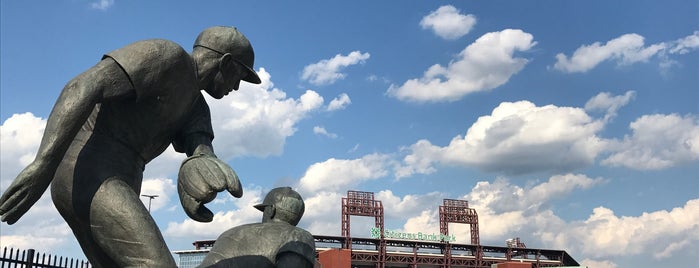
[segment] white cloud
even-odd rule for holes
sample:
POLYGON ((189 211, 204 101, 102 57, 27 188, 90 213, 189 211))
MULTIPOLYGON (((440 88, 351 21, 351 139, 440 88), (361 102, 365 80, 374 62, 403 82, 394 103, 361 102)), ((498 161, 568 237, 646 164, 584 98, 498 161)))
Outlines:
POLYGON ((351 100, 347 94, 346 93, 342 93, 336 98, 335 98, 328 104, 327 111, 332 111, 345 109, 350 103, 351 105, 351 100))
POLYGON ((552 175, 547 181, 525 189, 525 188, 510 184, 506 179, 499 179, 493 182, 482 181, 477 184, 465 198, 476 208, 480 208, 480 211, 497 214, 516 211, 538 210, 551 201, 565 196, 577 189, 587 189, 605 182, 602 178, 593 179, 581 174, 552 175))
POLYGON ((292 136, 295 132, 297 123, 307 117, 313 112, 319 110, 323 103, 323 99, 316 91, 308 90, 297 99, 288 98, 284 92, 274 87, 269 74, 262 68, 257 72, 263 82, 259 85, 245 83, 241 84, 240 90, 221 100, 217 100, 207 97, 207 101, 210 105, 215 136, 214 145, 218 156, 223 159, 242 156, 255 156, 262 157, 281 154, 287 137, 292 136))
POLYGON ((114 5, 114 0, 99 0, 90 4, 91 8, 101 10, 106 10, 112 6, 114 5))
POLYGON ((359 144, 355 144, 355 146, 354 146, 348 150, 348 153, 352 153, 357 151, 358 150, 360 146, 359 144))
POLYGON ((0 188, 5 189, 18 173, 34 159, 40 143, 46 124, 46 120, 35 116, 31 113, 24 113, 22 114, 13 114, 10 118, 6 119, 0 127, 0 156, 0 164, 2 168, 0 172, 1 180, 0 188))
POLYGON ((676 207, 669 211, 665 210, 644 213, 638 216, 616 216, 612 210, 604 207, 595 208, 590 216, 585 221, 575 221, 567 224, 566 231, 560 230, 539 230, 543 242, 559 247, 566 247, 579 252, 583 255, 595 258, 636 255, 646 252, 661 252, 656 258, 665 258, 671 256, 686 239, 695 243, 699 241, 699 225, 696 224, 699 219, 699 199, 688 200, 683 207, 676 207))
POLYGON ((629 103, 635 96, 635 91, 627 91, 624 95, 616 96, 611 96, 611 94, 607 92, 600 93, 592 98, 586 103, 584 107, 586 111, 596 111, 600 110, 606 112, 605 114, 604 121, 608 121, 616 116, 617 110, 622 107, 629 103))
POLYGON ((690 239, 686 239, 679 242, 674 242, 670 244, 663 250, 659 252, 654 253, 654 255, 653 255, 655 259, 665 259, 671 257, 676 251, 681 250, 685 248, 690 244, 690 239))
POLYGON ((434 162, 438 162, 441 157, 443 152, 442 148, 433 145, 427 140, 420 140, 407 148, 401 150, 411 153, 403 158, 404 165, 398 166, 395 169, 395 177, 399 179, 404 177, 408 177, 416 173, 421 174, 430 174, 436 171, 434 167, 434 162))
POLYGON ((445 39, 452 40, 457 39, 469 33, 476 23, 476 17, 470 14, 466 15, 460 14, 458 9, 450 5, 445 5, 432 12, 421 20, 420 24, 423 29, 430 29, 433 31, 439 36, 445 39))
POLYGON ((181 162, 186 158, 185 154, 176 152, 171 144, 163 153, 147 164, 145 168, 143 178, 162 178, 175 177, 178 173, 181 162))
MULTIPOLYGON (((72 233, 53 205, 49 191, 45 191, 41 197, 15 225, 5 225, 0 228, 0 247, 31 248, 44 252, 50 252, 59 247, 64 246, 71 241, 72 233), (43 241, 37 244, 36 241, 43 241)), ((32 161, 33 161, 46 125, 46 120, 35 116, 31 113, 13 114, 0 125, 0 175, 0 192, 4 192, 20 171, 32 161)))
POLYGON ((337 138, 337 134, 333 133, 329 133, 324 127, 319 126, 315 126, 313 129, 314 134, 321 135, 331 138, 337 138))
POLYGON ((667 42, 667 48, 659 54, 660 59, 659 68, 662 75, 667 76, 672 73, 671 69, 674 67, 681 67, 682 65, 680 62, 672 58, 672 56, 679 55, 683 55, 691 52, 699 48, 699 31, 695 31, 694 33, 690 35, 683 38, 678 39, 674 41, 667 42))
POLYGON ((554 68, 560 71, 571 73, 578 72, 587 72, 605 60, 616 60, 618 65, 627 65, 639 62, 644 62, 664 49, 666 49, 666 45, 663 43, 651 45, 647 47, 644 46, 644 37, 637 34, 626 34, 609 41, 603 45, 598 42, 588 45, 583 45, 576 50, 570 58, 562 53, 556 55, 557 62, 555 63, 554 68))
MULTIPOLYGON (((73 236, 68 226, 56 210, 50 196, 50 191, 46 191, 41 197, 15 225, 3 225, 0 229, 0 247, 33 248, 41 252, 52 252, 61 247, 73 242, 73 236), (36 241, 43 241, 37 244, 36 241)), ((0 128, 2 143, 0 153, 2 172, 0 192, 4 191, 14 179, 17 174, 33 159, 39 143, 45 126, 45 120, 35 117, 29 113, 14 115, 5 121, 0 128)))
MULTIPOLYGON (((419 211, 419 215, 410 217, 408 219, 403 226, 403 231, 408 232, 440 233, 440 228, 439 215, 437 210, 431 209, 433 210, 427 210, 419 211)), ((433 206, 440 203, 429 204, 433 206)), ((451 231, 450 234, 454 234, 451 231)))
POLYGON ((332 158, 325 161, 313 164, 306 171, 304 175, 299 182, 301 193, 310 193, 318 191, 337 191, 359 183, 359 182, 379 178, 387 175, 390 159, 387 155, 377 154, 370 154, 358 159, 349 160, 332 158))
POLYGON ((346 74, 339 72, 344 68, 353 65, 365 62, 370 57, 370 53, 363 53, 359 51, 353 51, 346 56, 339 54, 330 59, 325 59, 315 63, 305 66, 301 78, 315 85, 326 85, 334 83, 338 80, 345 78, 346 74))
POLYGON ((597 178, 593 179, 581 174, 566 174, 564 175, 555 175, 550 177, 549 180, 533 187, 528 190, 528 195, 523 197, 524 201, 523 204, 527 206, 526 208, 539 207, 551 200, 555 198, 564 197, 576 189, 588 189, 594 186, 602 184, 606 182, 603 178, 597 178))
POLYGON ((430 210, 435 207, 435 204, 439 204, 445 196, 441 193, 437 192, 432 192, 421 194, 410 194, 403 196, 397 196, 390 190, 383 190, 375 194, 375 199, 382 201, 383 207, 391 209, 385 210, 385 216, 388 218, 402 219, 414 217, 419 215, 424 211, 430 210))
POLYGON ((150 205, 152 213, 168 205, 173 199, 177 202, 178 198, 176 192, 176 188, 175 183, 172 179, 160 178, 156 178, 152 179, 147 179, 143 180, 141 188, 141 194, 146 195, 156 195, 158 196, 151 200, 147 197, 141 197, 141 200, 146 208, 150 205))
POLYGON ((16 224, 7 226, 4 222, 0 230, 0 247, 32 248, 42 252, 54 252, 62 246, 72 243, 77 244, 73 237, 73 234, 67 224, 56 210, 51 199, 49 191, 46 191, 42 196, 16 224), (35 243, 40 240, 42 243, 35 243))
POLYGON ((39 237, 32 235, 10 235, 6 236, 0 236, 0 247, 3 248, 8 247, 6 248, 25 249, 34 249, 40 252, 51 252, 55 248, 65 242, 64 239, 53 237, 39 237), (36 241, 41 241, 41 243, 36 243, 36 241))
POLYGON ((539 107, 528 101, 520 101, 515 103, 505 102, 496 107, 490 115, 480 117, 468 130, 465 136, 460 135, 453 138, 448 146, 440 147, 432 144, 426 140, 419 141, 407 150, 411 153, 403 159, 403 164, 395 174, 399 177, 408 176, 414 173, 430 173, 434 171, 433 164, 437 163, 475 167, 483 170, 501 172, 509 174, 519 174, 544 171, 564 172, 591 165, 596 157, 604 148, 606 142, 595 135, 603 128, 603 122, 595 120, 586 114, 583 109, 571 107, 560 107, 549 105, 539 107))
POLYGON ((699 48, 699 31, 695 31, 693 34, 683 38, 677 40, 671 44, 673 46, 669 49, 669 53, 674 54, 685 54, 690 52, 699 48))
POLYGON ((432 102, 455 101, 470 93, 490 90, 504 84, 515 74, 524 68, 529 60, 523 58, 515 57, 515 52, 527 51, 535 45, 532 35, 517 29, 507 29, 502 31, 488 33, 482 36, 463 50, 456 59, 452 61, 446 67, 436 64, 427 69, 421 78, 411 79, 400 86, 392 84, 388 89, 387 94, 401 100, 420 102, 432 102))
POLYGON ((341 211, 341 198, 345 195, 338 192, 324 191, 310 193, 301 196, 303 196, 306 208, 306 212, 298 226, 302 226, 310 232, 314 234, 333 235, 340 235, 341 228, 339 211, 341 211))
POLYGON ((601 163, 612 166, 622 166, 642 170, 650 170, 663 169, 688 163, 699 159, 699 120, 693 116, 689 115, 684 117, 676 114, 665 115, 659 114, 643 116, 630 124, 630 128, 633 133, 624 137, 622 141, 616 141, 610 149, 614 152, 601 163))

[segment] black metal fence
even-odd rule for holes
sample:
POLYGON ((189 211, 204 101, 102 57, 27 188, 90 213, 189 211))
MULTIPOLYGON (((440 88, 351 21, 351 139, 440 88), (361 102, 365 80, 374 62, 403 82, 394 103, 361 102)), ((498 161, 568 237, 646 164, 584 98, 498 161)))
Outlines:
POLYGON ((89 262, 75 259, 71 259, 48 254, 38 253, 33 249, 22 250, 4 247, 1 255, 0 256, 0 268, 91 268, 89 262))

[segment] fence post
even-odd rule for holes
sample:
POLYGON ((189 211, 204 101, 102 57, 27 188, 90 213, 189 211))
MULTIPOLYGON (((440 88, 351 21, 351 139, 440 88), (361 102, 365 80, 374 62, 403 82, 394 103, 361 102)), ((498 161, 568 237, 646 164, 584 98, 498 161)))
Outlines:
POLYGON ((27 268, 33 268, 34 261, 35 251, 34 249, 28 249, 27 252, 26 262, 27 268))

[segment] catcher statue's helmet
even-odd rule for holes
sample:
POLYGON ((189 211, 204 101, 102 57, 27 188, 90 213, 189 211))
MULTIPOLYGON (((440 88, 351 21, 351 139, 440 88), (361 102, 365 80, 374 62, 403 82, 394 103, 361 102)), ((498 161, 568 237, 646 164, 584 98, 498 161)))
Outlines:
POLYGON ((300 194, 289 187, 280 187, 271 190, 266 196, 262 204, 255 205, 254 207, 264 212, 266 206, 273 206, 276 210, 274 218, 280 219, 293 225, 297 225, 303 215, 305 208, 304 202, 300 194))

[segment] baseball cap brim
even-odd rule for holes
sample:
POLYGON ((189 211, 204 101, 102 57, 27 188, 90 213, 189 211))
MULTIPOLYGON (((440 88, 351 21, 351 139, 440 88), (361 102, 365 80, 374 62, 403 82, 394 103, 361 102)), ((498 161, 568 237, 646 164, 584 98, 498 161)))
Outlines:
POLYGON ((239 63, 243 66, 245 67, 248 72, 247 76, 243 79, 244 81, 255 84, 260 84, 261 82, 261 80, 255 71, 251 68, 245 64, 240 61, 236 60, 239 63))
POLYGON ((252 206, 254 207, 260 211, 264 212, 266 206, 269 206, 265 204, 259 204, 252 206))

